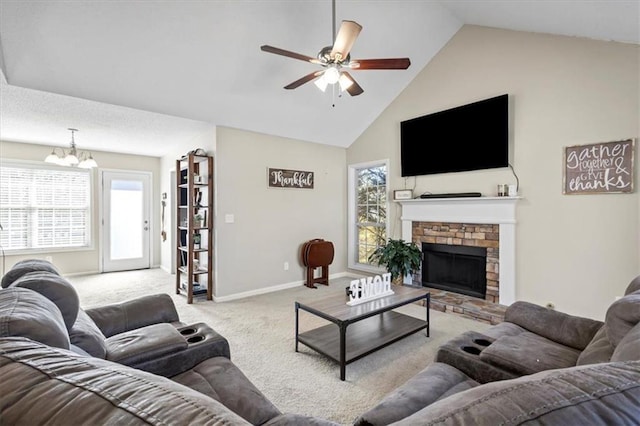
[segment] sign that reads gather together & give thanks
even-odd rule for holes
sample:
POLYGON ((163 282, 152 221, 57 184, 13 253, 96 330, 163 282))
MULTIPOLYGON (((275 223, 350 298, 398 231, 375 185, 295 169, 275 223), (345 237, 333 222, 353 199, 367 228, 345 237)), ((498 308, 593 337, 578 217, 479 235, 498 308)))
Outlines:
POLYGON ((314 172, 305 171, 291 170, 275 168, 268 168, 268 187, 285 188, 295 188, 314 189, 314 172))
POLYGON ((634 173, 634 158, 635 144, 633 139, 627 140, 565 147, 564 185, 563 194, 614 193, 628 193, 633 192, 634 173))

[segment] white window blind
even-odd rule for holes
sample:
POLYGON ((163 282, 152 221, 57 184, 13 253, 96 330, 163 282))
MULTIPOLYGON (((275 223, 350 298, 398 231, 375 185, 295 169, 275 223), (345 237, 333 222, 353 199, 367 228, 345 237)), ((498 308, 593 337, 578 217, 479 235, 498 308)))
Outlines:
POLYGON ((90 245, 90 206, 91 179, 90 170, 71 168, 55 168, 44 165, 35 166, 28 164, 5 162, 0 165, 0 223, 4 229, 0 233, 0 243, 5 250, 17 250, 85 247, 90 245))

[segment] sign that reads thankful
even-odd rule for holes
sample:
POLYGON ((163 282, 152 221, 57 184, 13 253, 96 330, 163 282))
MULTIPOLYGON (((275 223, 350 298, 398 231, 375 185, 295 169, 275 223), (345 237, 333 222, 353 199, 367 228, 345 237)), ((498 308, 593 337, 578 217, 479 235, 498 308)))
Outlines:
POLYGON ((292 170, 272 168, 268 168, 268 183, 269 187, 286 188, 297 188, 314 189, 314 172, 292 170))
POLYGON ((634 172, 634 156, 635 146, 633 138, 627 140, 567 147, 565 149, 564 185, 563 194, 610 193, 628 193, 633 192, 634 172))

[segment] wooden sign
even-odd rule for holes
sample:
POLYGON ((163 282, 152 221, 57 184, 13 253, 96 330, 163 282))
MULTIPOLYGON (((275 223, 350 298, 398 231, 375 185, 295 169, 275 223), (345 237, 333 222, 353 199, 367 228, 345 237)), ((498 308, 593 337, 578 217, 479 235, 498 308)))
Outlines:
POLYGON ((273 168, 268 168, 268 187, 287 188, 293 188, 314 189, 314 172, 292 170, 273 168))
POLYGON ((635 140, 629 139, 627 140, 576 146, 565 147, 563 194, 614 193, 633 193, 634 177, 634 162, 635 140))

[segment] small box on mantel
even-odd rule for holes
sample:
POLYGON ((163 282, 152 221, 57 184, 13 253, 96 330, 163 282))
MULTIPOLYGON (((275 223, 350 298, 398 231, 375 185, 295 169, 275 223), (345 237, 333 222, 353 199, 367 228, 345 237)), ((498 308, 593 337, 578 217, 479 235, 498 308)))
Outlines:
POLYGON ((408 200, 413 198, 413 191, 409 189, 405 189, 403 190, 394 190, 394 200, 408 200))

